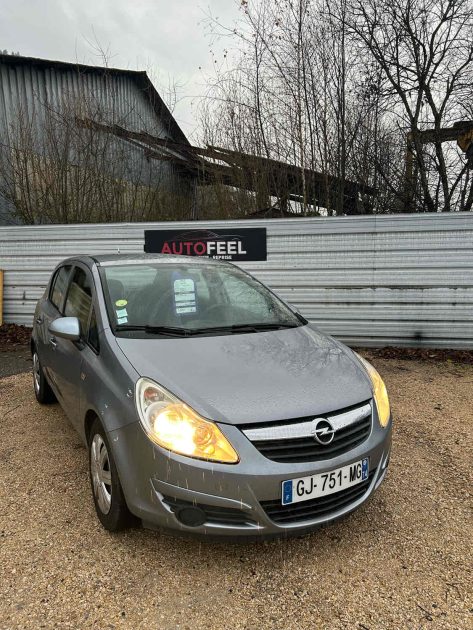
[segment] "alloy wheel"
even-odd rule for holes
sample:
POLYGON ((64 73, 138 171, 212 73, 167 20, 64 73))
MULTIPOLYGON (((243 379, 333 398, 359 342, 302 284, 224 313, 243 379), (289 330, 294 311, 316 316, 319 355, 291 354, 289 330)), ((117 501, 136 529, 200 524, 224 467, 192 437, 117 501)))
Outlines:
POLYGON ((102 513, 107 515, 110 510, 112 497, 112 486, 110 462, 107 447, 101 435, 95 434, 91 443, 90 450, 91 473, 92 479, 93 489, 97 504, 102 513))
POLYGON ((36 392, 38 393, 40 389, 40 364, 38 356, 36 352, 34 352, 33 357, 33 371, 34 387, 36 392))

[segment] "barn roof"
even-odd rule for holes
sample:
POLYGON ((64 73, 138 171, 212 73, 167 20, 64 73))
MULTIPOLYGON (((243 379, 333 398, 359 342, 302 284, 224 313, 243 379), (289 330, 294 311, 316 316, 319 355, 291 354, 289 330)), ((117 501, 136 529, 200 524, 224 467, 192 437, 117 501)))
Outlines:
POLYGON ((15 66, 23 66, 49 68, 53 68, 57 70, 70 71, 74 70, 83 74, 94 74, 112 76, 126 76, 136 83, 137 87, 145 93, 150 103, 156 114, 166 125, 177 142, 187 145, 189 141, 159 94, 145 71, 141 71, 88 65, 83 64, 15 55, 4 54, 0 54, 0 64, 15 66))

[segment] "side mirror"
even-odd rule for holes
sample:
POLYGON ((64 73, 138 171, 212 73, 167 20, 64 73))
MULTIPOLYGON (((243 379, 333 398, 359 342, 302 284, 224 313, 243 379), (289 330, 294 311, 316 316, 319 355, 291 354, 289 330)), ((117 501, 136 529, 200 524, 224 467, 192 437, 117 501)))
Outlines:
POLYGON ((81 335, 80 328, 80 323, 77 317, 61 317, 54 320, 49 326, 49 332, 58 337, 74 341, 78 341, 81 335))

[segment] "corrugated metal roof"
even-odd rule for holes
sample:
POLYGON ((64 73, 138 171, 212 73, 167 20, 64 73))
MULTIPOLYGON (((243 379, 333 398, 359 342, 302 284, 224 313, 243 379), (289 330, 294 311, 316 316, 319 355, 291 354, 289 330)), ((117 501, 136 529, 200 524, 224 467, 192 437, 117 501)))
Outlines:
POLYGON ((0 227, 0 268, 5 269, 5 321, 31 324, 35 303, 43 291, 52 270, 59 261, 73 254, 142 253, 145 229, 201 228, 226 230, 239 227, 266 227, 268 235, 268 261, 250 262, 240 264, 270 286, 284 298, 298 306, 303 314, 325 331, 349 343, 361 345, 404 345, 459 348, 473 348, 473 213, 395 215, 299 219, 193 222, 79 225, 55 225, 0 227))
POLYGON ((62 71, 74 71, 79 74, 84 75, 91 74, 101 76, 125 76, 133 80, 148 98, 157 116, 165 122, 171 137, 180 142, 188 144, 189 141, 157 91, 147 74, 146 71, 139 71, 98 66, 94 66, 82 64, 15 55, 10 55, 0 54, 0 63, 10 67, 19 66, 34 68, 51 69, 62 71))
MULTIPOLYGON (((31 155, 42 155, 52 151, 53 158, 57 159, 54 148, 56 136, 61 143, 61 115, 74 116, 78 112, 95 115, 111 124, 120 122, 137 131, 142 131, 189 146, 188 141, 144 72, 112 69, 9 55, 0 55, 0 141, 2 152, 2 167, 6 173, 7 193, 12 191, 11 158, 8 151, 8 145, 22 147, 25 140, 31 155)), ((184 179, 171 162, 150 161, 139 147, 128 144, 117 138, 106 141, 96 136, 94 150, 101 157, 100 169, 114 181, 121 180, 164 192, 178 193, 186 190, 184 179)), ((12 203, 0 194, 0 224, 15 222, 12 203)), ((74 146, 68 155, 71 164, 80 165, 82 153, 74 146)), ((92 212, 97 202, 90 193, 88 203, 92 212)), ((92 151, 90 169, 96 167, 92 151)), ((192 194, 191 186, 188 182, 188 195, 192 194)), ((88 142, 84 136, 80 142, 88 142)))

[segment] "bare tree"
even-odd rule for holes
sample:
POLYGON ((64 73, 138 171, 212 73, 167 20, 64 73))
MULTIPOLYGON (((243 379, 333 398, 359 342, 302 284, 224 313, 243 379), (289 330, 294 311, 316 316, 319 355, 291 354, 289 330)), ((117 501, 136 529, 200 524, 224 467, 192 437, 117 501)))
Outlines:
MULTIPOLYGON (((418 200, 427 210, 434 211, 439 207, 445 211, 450 211, 461 179, 450 177, 451 156, 447 156, 439 134, 433 144, 434 152, 430 152, 422 145, 418 131, 431 125, 436 132, 459 116, 464 99, 471 99, 473 48, 472 44, 473 24, 472 3, 468 0, 354 0, 350 10, 350 26, 356 38, 380 68, 384 79, 384 102, 391 101, 391 114, 401 130, 408 132, 408 151, 413 154, 417 176, 420 182, 420 194, 418 200)), ((409 205, 417 191, 410 186, 405 192, 409 205)), ((413 184, 413 178, 409 178, 409 185, 413 184)))
POLYGON ((469 0, 262 0, 251 2, 241 0, 241 22, 238 28, 226 29, 214 22, 214 33, 235 43, 233 55, 226 53, 227 63, 220 66, 209 91, 209 100, 203 108, 204 141, 290 162, 326 175, 326 191, 321 199, 310 198, 311 182, 304 182, 302 210, 323 208, 335 214, 343 213, 344 181, 349 180, 376 187, 379 192, 375 204, 362 210, 381 212, 471 209, 471 182, 457 147, 441 143, 440 129, 467 115, 472 93, 472 50, 473 3, 469 0), (433 128, 438 134, 431 145, 422 141, 418 132, 433 128), (338 201, 334 203, 331 187, 335 182, 338 201))

